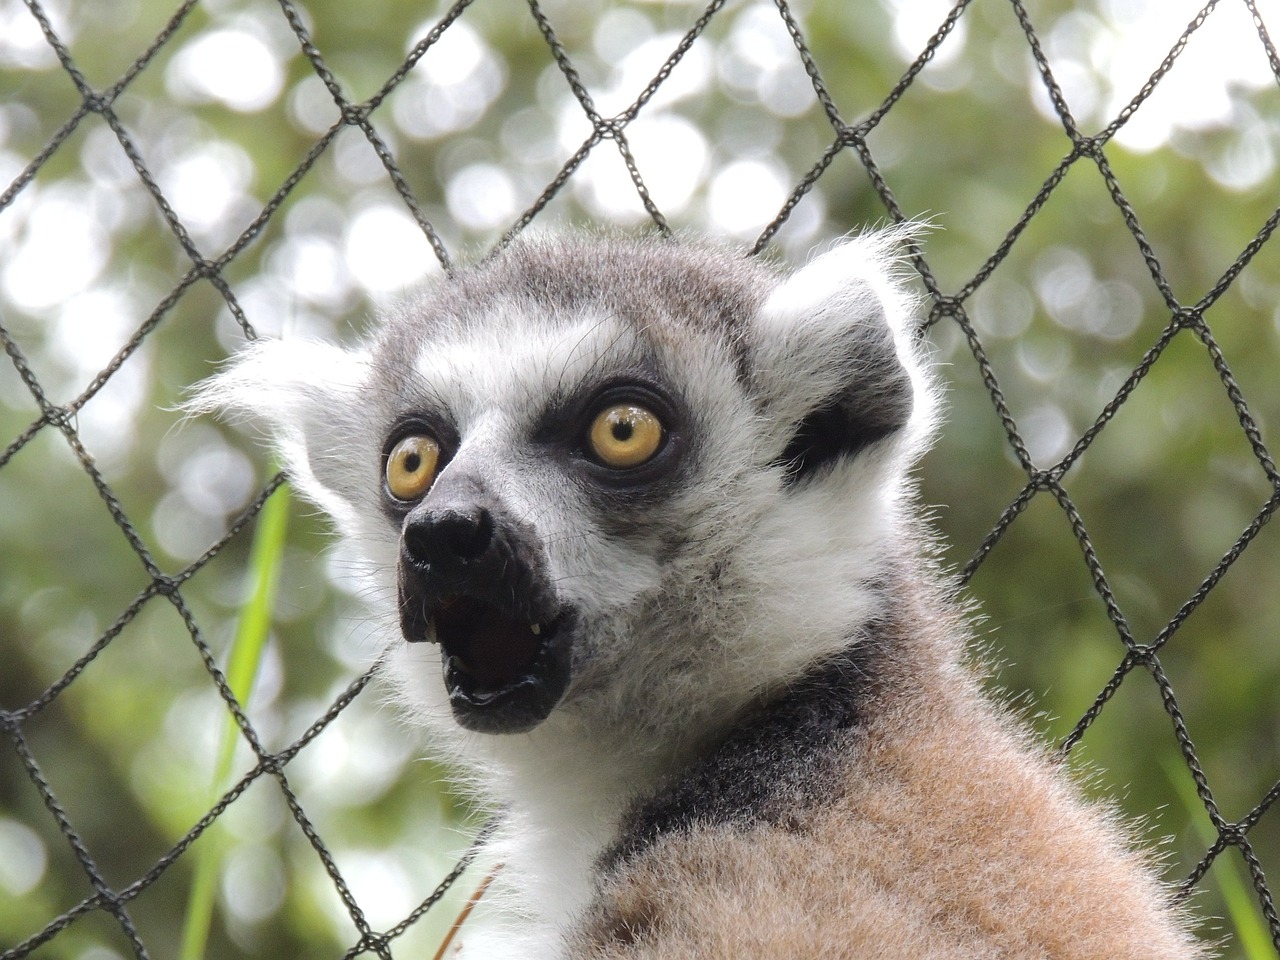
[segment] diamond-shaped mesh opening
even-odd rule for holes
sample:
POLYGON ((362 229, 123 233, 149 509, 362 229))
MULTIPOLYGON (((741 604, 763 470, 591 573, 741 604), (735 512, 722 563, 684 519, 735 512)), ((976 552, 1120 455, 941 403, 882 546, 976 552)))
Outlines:
MULTIPOLYGON (((1154 635, 1230 547, 1271 493, 1271 484, 1245 435, 1237 428, 1235 410, 1198 339, 1183 332, 1169 346, 1142 386, 1114 417, 1082 459, 1074 487, 1078 504, 1087 517, 1120 506, 1145 533, 1141 538, 1108 526, 1093 528, 1093 540, 1113 571, 1131 580, 1132 588, 1117 584, 1117 591, 1143 635, 1154 635), (1144 485, 1140 478, 1167 459, 1175 459, 1181 467, 1166 483, 1144 485), (1171 555, 1185 559, 1180 565, 1166 562, 1171 555)), ((1268 545, 1274 534, 1267 533, 1261 541, 1268 545)))
POLYGON ((997 686, 1012 693, 1042 732, 1098 773, 1089 786, 1173 840, 1165 869, 1239 958, 1280 954, 1280 928, 1267 879, 1280 869, 1276 628, 1279 479, 1270 447, 1280 412, 1273 367, 1280 344, 1274 113, 1280 97, 1274 9, 1250 0, 1122 4, 1001 1, 788 4, 784 1, 583 4, 561 0, 462 0, 425 5, 165 2, 72 4, 0 2, 0 255, 0 689, 0 957, 152 957, 192 935, 218 957, 430 955, 477 881, 455 857, 480 826, 467 800, 433 787, 447 772, 418 762, 366 687, 376 646, 344 573, 352 566, 315 517, 291 508, 269 638, 250 691, 234 675, 235 626, 246 606, 264 504, 280 482, 249 440, 212 421, 175 426, 174 407, 213 364, 254 335, 351 337, 373 308, 543 222, 605 222, 666 233, 696 228, 798 258, 821 241, 874 222, 931 217, 939 227, 910 250, 951 401, 948 427, 923 472, 950 560, 990 617, 979 638, 997 686), (207 882, 217 889, 210 925, 183 919, 207 882))

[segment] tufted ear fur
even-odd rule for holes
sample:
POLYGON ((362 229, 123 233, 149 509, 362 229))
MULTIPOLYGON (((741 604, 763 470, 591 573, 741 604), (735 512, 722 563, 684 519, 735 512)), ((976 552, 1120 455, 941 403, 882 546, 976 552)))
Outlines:
POLYGON ((255 426, 268 437, 299 492, 331 515, 343 534, 356 535, 361 521, 353 504, 368 503, 376 493, 376 478, 367 476, 369 463, 376 463, 377 451, 368 452, 369 364, 367 355, 317 341, 261 340, 249 345, 229 366, 201 384, 185 408, 191 414, 220 412, 255 426))
POLYGON ((790 484, 798 483, 882 441, 893 440, 892 446, 908 463, 922 452, 931 432, 935 403, 912 318, 913 298, 894 278, 893 251, 906 231, 896 229, 843 242, 784 279, 768 298, 754 322, 752 351, 756 401, 764 414, 778 429, 779 460, 790 484))

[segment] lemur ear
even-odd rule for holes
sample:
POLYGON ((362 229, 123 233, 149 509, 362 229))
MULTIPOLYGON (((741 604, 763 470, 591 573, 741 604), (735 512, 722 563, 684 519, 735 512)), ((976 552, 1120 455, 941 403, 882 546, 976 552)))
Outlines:
POLYGON ((769 420, 780 428, 778 461, 784 465, 788 482, 792 484, 883 441, 890 441, 910 460, 921 453, 932 427, 933 395, 917 334, 912 325, 913 298, 897 278, 892 257, 905 232, 897 229, 847 241, 819 256, 781 282, 769 296, 756 319, 754 354, 758 401, 769 420))
POLYGON ((220 413, 253 426, 267 436, 298 491, 333 517, 341 531, 351 533, 359 521, 351 504, 370 501, 374 493, 378 449, 363 449, 374 442, 368 437, 368 355, 317 341, 260 340, 251 344, 224 369, 199 385, 185 409, 189 414, 220 413))

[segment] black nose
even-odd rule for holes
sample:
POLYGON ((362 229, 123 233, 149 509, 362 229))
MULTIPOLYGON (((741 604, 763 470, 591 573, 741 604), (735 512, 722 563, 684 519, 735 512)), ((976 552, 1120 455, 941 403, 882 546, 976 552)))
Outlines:
POLYGON ((487 509, 477 506, 466 509, 446 509, 411 518, 403 534, 404 548, 409 560, 417 566, 443 572, 480 560, 494 547, 495 527, 493 517, 487 509))

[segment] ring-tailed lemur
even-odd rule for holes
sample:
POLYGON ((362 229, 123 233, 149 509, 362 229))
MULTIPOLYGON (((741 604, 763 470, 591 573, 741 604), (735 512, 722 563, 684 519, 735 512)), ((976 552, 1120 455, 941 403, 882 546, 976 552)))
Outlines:
POLYGON ((371 340, 350 350, 315 342, 258 342, 199 394, 194 409, 225 408, 265 423, 299 490, 326 510, 369 561, 369 575, 386 599, 387 656, 401 702, 505 812, 490 852, 502 864, 488 926, 463 932, 463 958, 877 958, 1161 958, 1207 957, 1111 814, 1088 805, 1019 723, 985 699, 963 656, 967 628, 933 566, 908 473, 932 435, 937 394, 912 328, 912 306, 889 264, 899 233, 842 243, 787 277, 750 258, 692 243, 596 238, 524 240, 389 313, 371 340))

